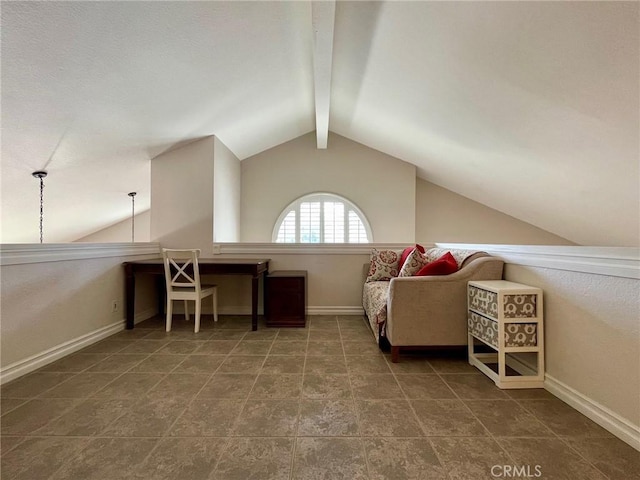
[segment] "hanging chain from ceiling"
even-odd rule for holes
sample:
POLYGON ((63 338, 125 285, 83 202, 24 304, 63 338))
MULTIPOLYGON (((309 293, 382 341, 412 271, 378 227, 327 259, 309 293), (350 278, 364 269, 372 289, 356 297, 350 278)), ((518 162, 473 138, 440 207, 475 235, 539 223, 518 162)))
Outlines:
POLYGON ((40 243, 43 244, 43 209, 44 199, 43 195, 44 187, 44 179, 47 175, 47 172, 43 171, 37 171, 32 173, 32 176, 40 180, 40 212, 39 223, 40 243))

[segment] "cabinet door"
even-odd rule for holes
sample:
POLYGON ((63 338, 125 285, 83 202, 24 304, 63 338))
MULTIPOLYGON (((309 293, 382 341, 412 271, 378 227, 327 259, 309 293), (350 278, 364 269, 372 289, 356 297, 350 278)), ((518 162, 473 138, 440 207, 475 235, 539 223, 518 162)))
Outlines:
POLYGON ((267 293, 269 298, 268 305, 268 322, 274 322, 284 320, 300 320, 304 321, 306 308, 305 303, 305 286, 303 277, 289 277, 277 278, 268 278, 267 293))

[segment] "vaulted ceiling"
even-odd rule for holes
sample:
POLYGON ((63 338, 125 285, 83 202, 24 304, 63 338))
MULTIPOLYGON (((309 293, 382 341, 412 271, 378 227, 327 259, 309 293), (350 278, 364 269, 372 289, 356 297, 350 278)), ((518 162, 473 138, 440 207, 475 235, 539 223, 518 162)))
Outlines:
POLYGON ((131 2, 2 2, 2 173, 2 242, 37 242, 38 187, 32 171, 47 169, 46 187, 46 242, 70 241, 127 217, 131 207, 128 191, 137 191, 136 209, 149 208, 150 159, 177 143, 214 134, 242 159, 316 129, 321 147, 329 130, 416 165, 420 177, 580 244, 625 246, 639 244, 639 148, 640 14, 638 2, 131 2))

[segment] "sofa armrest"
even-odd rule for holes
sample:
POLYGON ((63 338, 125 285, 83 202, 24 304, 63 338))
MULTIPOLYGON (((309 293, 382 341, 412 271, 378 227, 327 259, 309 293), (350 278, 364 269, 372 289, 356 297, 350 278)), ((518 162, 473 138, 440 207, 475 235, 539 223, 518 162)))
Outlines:
POLYGON ((467 341, 466 313, 467 309, 467 282, 471 280, 502 279, 503 261, 493 257, 482 257, 474 260, 457 272, 443 276, 401 277, 395 278, 390 281, 387 305, 387 318, 386 333, 391 345, 464 345, 467 341))

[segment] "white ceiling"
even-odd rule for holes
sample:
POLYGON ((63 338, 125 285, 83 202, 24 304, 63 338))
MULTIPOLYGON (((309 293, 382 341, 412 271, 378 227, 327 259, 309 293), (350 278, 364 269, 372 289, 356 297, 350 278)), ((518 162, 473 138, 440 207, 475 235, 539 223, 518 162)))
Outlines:
POLYGON ((325 116, 330 103, 328 130, 417 165, 420 177, 571 240, 584 245, 637 245, 639 240, 639 147, 640 3, 626 2, 336 2, 334 23, 316 17, 310 2, 2 2, 2 242, 38 242, 38 185, 31 172, 45 168, 50 174, 45 181, 45 242, 71 241, 129 216, 131 205, 127 192, 137 191, 136 209, 148 209, 150 159, 178 142, 214 134, 242 159, 314 130, 318 105, 325 116), (323 37, 323 58, 313 57, 318 26, 333 29, 333 46, 323 37), (314 85, 330 73, 331 82, 320 90, 314 85))

